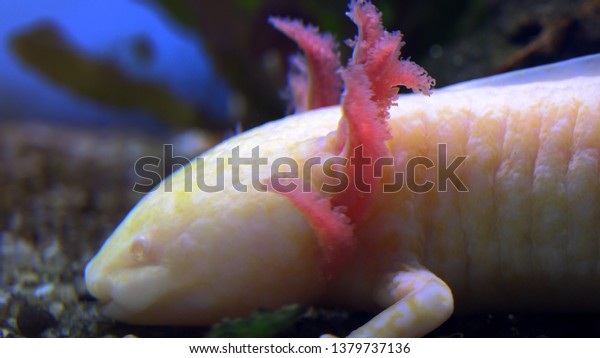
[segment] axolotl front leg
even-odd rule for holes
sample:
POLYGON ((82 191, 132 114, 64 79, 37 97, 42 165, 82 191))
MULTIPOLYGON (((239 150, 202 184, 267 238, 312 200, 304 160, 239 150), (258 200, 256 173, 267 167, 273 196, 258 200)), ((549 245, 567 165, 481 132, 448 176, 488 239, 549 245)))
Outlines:
MULTIPOLYGON (((452 292, 446 283, 427 269, 415 264, 413 268, 408 266, 401 271, 390 275, 374 293, 377 301, 382 307, 387 307, 383 311, 359 328, 350 333, 348 337, 421 337, 438 327, 448 319, 453 312, 454 306, 452 292)), ((322 337, 335 337, 329 334, 322 337)))
MULTIPOLYGON (((389 298, 389 302, 396 302, 368 323, 350 334, 350 336, 361 337, 421 337, 439 326, 448 319, 453 312, 454 306, 452 292, 445 282, 425 268, 415 268, 407 271, 403 271, 396 274, 384 290, 389 298)), ((384 294, 380 295, 385 298, 384 294)))

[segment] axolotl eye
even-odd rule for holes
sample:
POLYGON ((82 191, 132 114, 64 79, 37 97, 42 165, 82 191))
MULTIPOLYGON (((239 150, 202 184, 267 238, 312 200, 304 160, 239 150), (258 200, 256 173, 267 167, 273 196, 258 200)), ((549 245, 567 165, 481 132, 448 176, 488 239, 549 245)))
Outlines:
POLYGON ((141 264, 147 261, 148 256, 149 252, 149 244, 146 238, 142 236, 137 236, 132 242, 130 248, 130 253, 135 263, 141 264))
POLYGON ((160 246, 153 243, 149 235, 140 235, 135 237, 132 241, 130 245, 129 250, 130 257, 134 266, 148 264, 155 264, 159 262, 163 254, 163 249, 160 248, 160 246))

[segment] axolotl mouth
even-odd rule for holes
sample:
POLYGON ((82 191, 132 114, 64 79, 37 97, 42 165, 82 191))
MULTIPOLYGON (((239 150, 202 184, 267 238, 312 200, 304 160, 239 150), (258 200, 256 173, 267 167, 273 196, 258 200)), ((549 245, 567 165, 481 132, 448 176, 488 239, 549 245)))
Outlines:
MULTIPOLYGON (((100 313, 104 316, 135 324, 153 324, 164 321, 169 322, 173 319, 180 319, 183 314, 182 310, 190 307, 181 302, 187 296, 181 291, 186 291, 185 285, 187 281, 180 277, 187 277, 184 272, 177 269, 183 260, 180 251, 190 251, 189 245, 191 241, 188 234, 168 230, 156 231, 150 224, 142 230, 133 230, 127 225, 121 225, 111 236, 94 259, 90 261, 85 270, 86 285, 90 293, 98 299, 100 313), (172 250, 177 260, 168 259, 172 250)), ((197 286, 202 287, 202 280, 194 280, 197 286)), ((143 217, 144 222, 150 221, 143 217)), ((202 262, 202 257, 197 258, 202 262)))
POLYGON ((132 321, 144 321, 144 313, 154 304, 161 301, 161 297, 168 293, 158 285, 151 284, 157 280, 166 279, 168 275, 168 270, 164 267, 158 265, 152 266, 125 268, 107 275, 101 271, 96 269, 96 265, 90 264, 86 269, 86 284, 90 293, 98 299, 100 304, 100 311, 103 315, 121 320, 132 321))
POLYGON ((118 273, 109 277, 98 277, 93 273, 89 273, 88 286, 89 290, 99 301, 99 312, 102 316, 133 324, 143 324, 147 325, 162 324, 170 324, 185 325, 196 324, 205 320, 211 322, 215 319, 209 311, 199 318, 198 315, 190 315, 189 312, 194 312, 204 305, 211 305, 212 300, 208 296, 206 300, 198 299, 198 295, 180 293, 186 289, 176 290, 169 286, 156 284, 168 279, 168 271, 165 267, 155 266, 130 269, 126 272, 118 273))

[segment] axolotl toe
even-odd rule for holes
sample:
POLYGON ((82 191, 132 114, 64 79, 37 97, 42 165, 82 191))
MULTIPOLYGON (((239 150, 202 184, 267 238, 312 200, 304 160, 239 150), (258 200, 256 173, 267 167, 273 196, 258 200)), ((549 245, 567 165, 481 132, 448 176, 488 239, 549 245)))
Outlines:
POLYGON ((241 317, 260 307, 276 308, 289 303, 324 304, 381 312, 350 335, 366 337, 421 336, 441 325, 455 310, 465 312, 480 310, 600 310, 600 271, 600 54, 447 87, 429 95, 433 80, 415 63, 398 59, 402 35, 384 31, 376 7, 365 1, 351 1, 349 15, 359 28, 359 35, 351 43, 355 51, 347 66, 341 68, 332 38, 296 21, 272 19, 274 26, 299 43, 306 56, 294 60, 296 71, 289 79, 297 113, 230 138, 163 181, 130 212, 86 268, 86 286, 99 299, 104 315, 135 324, 210 325, 226 317, 241 317), (419 93, 396 97, 398 85, 404 85, 419 93))

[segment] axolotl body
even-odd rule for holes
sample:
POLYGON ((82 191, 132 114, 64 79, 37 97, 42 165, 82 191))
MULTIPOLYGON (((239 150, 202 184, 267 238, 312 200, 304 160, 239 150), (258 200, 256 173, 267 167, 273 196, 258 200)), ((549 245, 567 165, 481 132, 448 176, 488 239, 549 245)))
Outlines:
MULTIPOLYGON (((310 105, 317 93, 334 91, 340 84, 335 78, 315 89, 315 77, 306 90, 293 92, 307 110, 235 136, 207 152, 165 180, 133 209, 86 268, 86 287, 102 302, 102 311, 110 317, 136 324, 210 325, 226 317, 241 317, 260 307, 276 308, 288 303, 325 304, 381 312, 350 336, 422 336, 444 322, 453 313, 483 310, 600 311, 600 241, 600 55, 594 55, 542 67, 477 80, 435 91, 430 97, 416 94, 388 97, 393 84, 381 96, 374 87, 390 76, 374 76, 369 67, 380 58, 368 49, 383 46, 368 36, 396 40, 395 59, 400 45, 399 35, 383 31, 373 5, 361 1, 351 3, 351 16, 360 28, 353 59, 340 75, 345 87, 341 106, 310 105), (389 158, 380 165, 352 166, 352 150, 360 147, 375 158, 389 158), (346 191, 324 190, 348 183, 346 191), (292 184, 297 190, 285 191, 292 184)), ((301 43, 317 33, 288 20, 274 20, 275 25, 301 43)), ((406 82, 418 91, 428 92, 431 80, 417 68, 406 82)), ((311 49, 304 46, 310 72, 320 58, 311 58, 311 49)))

